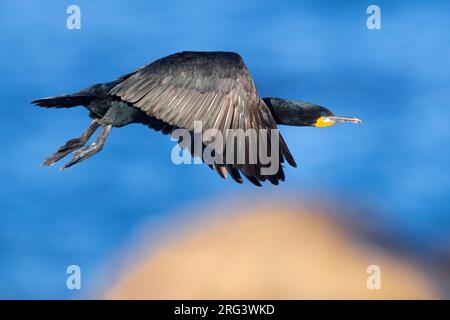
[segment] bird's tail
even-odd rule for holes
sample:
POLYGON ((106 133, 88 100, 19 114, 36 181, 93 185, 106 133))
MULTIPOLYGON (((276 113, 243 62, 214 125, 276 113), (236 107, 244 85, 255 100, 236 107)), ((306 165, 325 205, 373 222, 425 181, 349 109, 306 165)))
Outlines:
POLYGON ((87 105, 95 99, 95 96, 77 93, 73 94, 58 96, 49 97, 37 99, 30 102, 38 106, 43 107, 52 108, 50 107, 59 108, 65 108, 74 107, 80 105, 87 105))

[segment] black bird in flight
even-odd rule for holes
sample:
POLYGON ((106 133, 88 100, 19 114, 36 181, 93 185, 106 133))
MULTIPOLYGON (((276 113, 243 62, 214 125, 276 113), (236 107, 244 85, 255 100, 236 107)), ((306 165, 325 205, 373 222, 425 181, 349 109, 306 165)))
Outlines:
MULTIPOLYGON (((144 124, 155 130, 167 134, 178 128, 183 128, 192 133, 194 129, 194 121, 202 121, 204 128, 214 128, 224 132, 228 129, 277 129, 277 124, 287 125, 324 127, 340 122, 362 123, 360 119, 335 116, 331 111, 321 106, 301 101, 295 101, 277 98, 260 98, 251 75, 242 59, 236 52, 181 52, 157 60, 111 82, 96 84, 76 93, 33 100, 33 104, 43 107, 65 108, 83 106, 89 110, 92 122, 81 136, 68 141, 42 163, 48 167, 73 151, 75 156, 61 169, 67 168, 95 154, 101 150, 112 127, 120 127, 133 123, 144 124), (95 142, 86 147, 82 148, 99 127, 102 129, 95 142)), ((281 135, 279 135, 279 160, 278 169, 275 174, 266 175, 260 170, 263 166, 260 162, 249 164, 218 162, 208 165, 224 178, 229 174, 238 184, 243 182, 241 174, 254 184, 260 186, 262 181, 268 180, 274 185, 285 179, 282 163, 285 159, 291 166, 296 167, 296 163, 281 135)), ((247 143, 244 148, 250 148, 247 143)))

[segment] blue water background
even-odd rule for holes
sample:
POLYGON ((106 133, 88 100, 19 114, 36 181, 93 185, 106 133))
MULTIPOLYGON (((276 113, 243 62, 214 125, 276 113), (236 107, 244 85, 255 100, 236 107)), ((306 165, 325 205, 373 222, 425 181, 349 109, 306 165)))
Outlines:
POLYGON ((299 164, 299 169, 286 168, 287 181, 278 187, 266 186, 265 194, 275 199, 285 195, 330 194, 350 206, 354 203, 372 208, 370 217, 413 247, 431 253, 444 243, 449 243, 450 129, 450 2, 377 1, 382 13, 382 30, 367 30, 366 23, 368 1, 86 1, 5 1, 0 6, 0 298, 72 298, 80 295, 65 288, 65 268, 72 263, 82 266, 86 291, 99 275, 99 266, 130 238, 137 226, 162 218, 189 205, 228 197, 230 201, 262 192, 250 184, 238 185, 221 179, 204 166, 174 166, 169 157, 174 144, 168 138, 139 125, 113 130, 103 151, 93 158, 62 173, 55 167, 41 168, 42 160, 68 139, 77 136, 90 122, 83 108, 51 110, 41 109, 28 104, 33 98, 72 92, 91 84, 110 80, 158 58, 181 50, 215 50, 240 52, 252 72, 261 95, 307 100, 327 106, 338 114, 362 117, 363 126, 345 125, 322 129, 283 127, 282 132, 299 164), (71 4, 79 4, 82 14, 82 30, 67 30, 65 9, 71 4))

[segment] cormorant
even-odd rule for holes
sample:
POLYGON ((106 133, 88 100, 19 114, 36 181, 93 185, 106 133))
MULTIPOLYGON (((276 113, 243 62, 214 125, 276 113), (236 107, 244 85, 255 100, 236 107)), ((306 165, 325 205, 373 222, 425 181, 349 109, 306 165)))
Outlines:
MULTIPOLYGON (((89 110, 92 123, 80 137, 68 141, 42 163, 47 166, 51 165, 73 151, 75 156, 61 169, 67 168, 95 154, 101 150, 112 127, 120 127, 133 123, 142 123, 157 131, 161 131, 165 134, 171 133, 177 128, 183 128, 192 133, 194 129, 194 121, 202 121, 205 128, 214 128, 224 132, 228 129, 277 129, 277 124, 300 126, 324 127, 339 122, 362 123, 358 118, 337 117, 327 108, 310 103, 277 98, 260 98, 251 75, 239 54, 231 52, 189 52, 185 51, 164 57, 123 76, 111 82, 96 84, 76 93, 33 100, 33 104, 43 107, 69 108, 82 105, 89 110), (99 127, 102 129, 95 142, 86 147, 82 148, 99 127)), ((285 160, 292 166, 296 168, 296 163, 281 135, 279 135, 279 160, 278 169, 275 174, 266 175, 261 172, 262 164, 216 162, 208 165, 225 178, 229 174, 235 181, 242 183, 241 173, 255 185, 261 186, 260 182, 268 180, 273 184, 277 184, 285 178, 281 163, 285 160)), ((243 148, 249 148, 248 144, 243 148)))

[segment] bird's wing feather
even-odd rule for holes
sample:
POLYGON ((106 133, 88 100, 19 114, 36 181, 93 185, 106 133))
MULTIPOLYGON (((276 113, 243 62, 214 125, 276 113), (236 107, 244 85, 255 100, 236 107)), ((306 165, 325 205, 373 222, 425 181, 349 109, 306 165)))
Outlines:
MULTIPOLYGON (((201 121, 204 129, 213 128, 220 130, 225 135, 227 129, 277 129, 275 121, 268 108, 258 94, 252 78, 242 59, 238 54, 226 52, 207 53, 189 52, 182 52, 158 60, 141 68, 132 74, 127 76, 109 92, 110 93, 144 111, 149 115, 177 127, 184 128, 190 131, 194 131, 194 121, 201 121)), ((260 164, 250 165, 232 165, 227 169, 235 180, 240 180, 238 169, 242 171, 245 175, 263 181, 266 177, 260 175, 260 164)), ((291 165, 295 166, 295 162, 280 134, 280 160, 286 159, 291 165)), ((284 179, 281 165, 276 177, 267 178, 272 182, 284 179)), ((224 166, 217 165, 221 175, 225 172, 224 166)), ((251 150, 247 144, 245 152, 251 150)))

